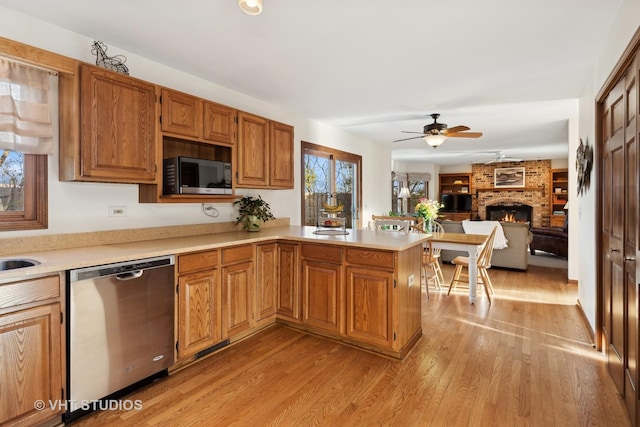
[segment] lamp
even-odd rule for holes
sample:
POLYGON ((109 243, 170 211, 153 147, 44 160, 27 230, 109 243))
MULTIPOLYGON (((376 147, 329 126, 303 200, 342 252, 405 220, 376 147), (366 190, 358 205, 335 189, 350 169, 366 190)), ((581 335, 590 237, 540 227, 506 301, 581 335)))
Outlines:
POLYGON ((402 198, 402 204, 401 208, 404 213, 404 208, 405 200, 411 197, 409 189, 405 186, 406 187, 402 187, 398 196, 401 200, 402 198))
POLYGON ((251 15, 257 15, 261 13, 263 9, 263 5, 262 0, 238 0, 239 8, 245 13, 251 15))
POLYGON ((446 135, 439 132, 435 133, 431 133, 423 137, 423 138, 428 144, 434 148, 436 148, 442 144, 446 139, 446 135))

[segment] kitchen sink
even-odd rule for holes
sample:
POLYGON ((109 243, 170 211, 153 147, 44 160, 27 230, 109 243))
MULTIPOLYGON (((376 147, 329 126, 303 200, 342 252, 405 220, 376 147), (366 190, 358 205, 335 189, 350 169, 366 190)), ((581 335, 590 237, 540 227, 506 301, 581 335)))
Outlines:
POLYGON ((9 270, 34 266, 40 264, 40 262, 35 260, 18 258, 4 259, 0 258, 0 271, 4 271, 9 270))

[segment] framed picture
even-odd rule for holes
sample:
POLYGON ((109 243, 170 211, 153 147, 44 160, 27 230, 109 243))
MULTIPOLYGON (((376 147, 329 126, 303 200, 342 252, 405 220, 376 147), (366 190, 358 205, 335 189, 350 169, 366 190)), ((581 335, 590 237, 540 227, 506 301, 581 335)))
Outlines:
POLYGON ((494 188, 520 187, 525 187, 525 167, 511 167, 509 168, 496 168, 494 172, 494 188))

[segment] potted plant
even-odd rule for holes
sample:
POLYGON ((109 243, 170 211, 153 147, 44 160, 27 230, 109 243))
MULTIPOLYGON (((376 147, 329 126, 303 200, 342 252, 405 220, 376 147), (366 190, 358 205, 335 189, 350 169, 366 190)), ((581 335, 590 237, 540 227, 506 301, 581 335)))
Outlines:
POLYGON ((275 218, 270 209, 270 205, 259 196, 256 198, 252 196, 246 196, 232 203, 238 206, 239 210, 238 215, 236 218, 236 225, 242 222, 244 223, 243 228, 249 231, 259 231, 260 227, 260 220, 265 222, 275 218))

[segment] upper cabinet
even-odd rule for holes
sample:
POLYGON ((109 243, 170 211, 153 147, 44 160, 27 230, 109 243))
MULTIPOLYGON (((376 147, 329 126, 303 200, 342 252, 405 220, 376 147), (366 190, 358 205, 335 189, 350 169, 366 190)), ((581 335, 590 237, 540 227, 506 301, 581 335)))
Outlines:
POLYGON ((60 180, 66 180, 127 183, 156 183, 156 87, 152 84, 88 64, 81 64, 79 68, 79 88, 70 77, 61 77, 60 82, 60 133, 60 180))
POLYGON ((236 187, 251 188, 293 188, 294 184, 293 170, 294 172, 293 153, 294 130, 292 126, 270 120, 244 112, 238 112, 238 162, 236 187))
POLYGON ((161 129, 163 134, 167 134, 198 139, 203 141, 233 145, 236 139, 236 110, 229 107, 169 89, 163 88, 161 98, 161 129))

